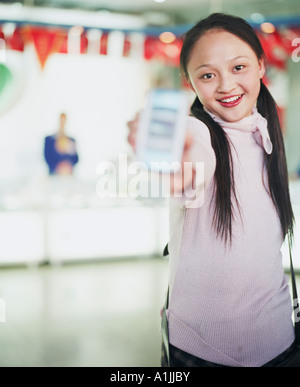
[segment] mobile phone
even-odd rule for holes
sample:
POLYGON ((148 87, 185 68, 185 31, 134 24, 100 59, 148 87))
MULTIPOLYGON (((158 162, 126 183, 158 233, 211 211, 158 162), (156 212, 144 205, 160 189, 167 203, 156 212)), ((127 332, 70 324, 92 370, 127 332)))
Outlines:
POLYGON ((148 92, 146 101, 146 105, 140 116, 137 133, 136 152, 137 159, 145 163, 148 169, 163 172, 172 172, 179 168, 179 163, 175 163, 181 161, 184 146, 185 136, 186 117, 189 111, 189 105, 187 96, 185 91, 181 90, 165 89, 153 89, 148 92))

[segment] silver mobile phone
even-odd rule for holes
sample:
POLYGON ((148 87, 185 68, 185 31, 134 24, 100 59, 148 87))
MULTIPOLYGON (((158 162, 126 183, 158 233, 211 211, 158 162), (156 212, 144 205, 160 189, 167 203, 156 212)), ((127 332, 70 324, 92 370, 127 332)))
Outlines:
POLYGON ((145 107, 141 114, 138 127, 136 153, 138 160, 142 161, 146 164, 148 169, 164 172, 175 171, 179 166, 182 156, 184 146, 185 136, 186 117, 189 111, 189 105, 187 96, 185 92, 181 90, 165 89, 153 89, 148 94, 145 107))

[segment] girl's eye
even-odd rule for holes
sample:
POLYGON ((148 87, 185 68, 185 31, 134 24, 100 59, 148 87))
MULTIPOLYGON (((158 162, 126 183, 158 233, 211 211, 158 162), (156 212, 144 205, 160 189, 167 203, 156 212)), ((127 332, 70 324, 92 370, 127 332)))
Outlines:
POLYGON ((200 77, 203 79, 210 79, 214 76, 213 75, 212 73, 208 73, 203 75, 200 77))
POLYGON ((242 70, 245 66, 243 65, 238 65, 233 68, 238 71, 242 70))

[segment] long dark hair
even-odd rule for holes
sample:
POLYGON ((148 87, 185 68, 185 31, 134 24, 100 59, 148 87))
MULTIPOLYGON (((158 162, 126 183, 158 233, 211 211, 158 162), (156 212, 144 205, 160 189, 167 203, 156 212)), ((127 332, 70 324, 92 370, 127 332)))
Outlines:
MULTIPOLYGON (((290 199, 287 166, 282 133, 278 115, 277 105, 264 83, 261 80, 261 87, 257 102, 257 111, 267 119, 270 138, 274 148, 270 155, 265 154, 265 161, 268 177, 270 195, 278 213, 281 224, 283 238, 293 236, 294 217, 290 199)), ((218 234, 226 241, 232 239, 232 223, 234 216, 233 198, 238 205, 235 189, 231 150, 229 141, 223 129, 206 112, 197 96, 191 108, 191 114, 206 124, 210 132, 212 145, 216 158, 216 168, 214 177, 215 185, 215 196, 214 225, 218 234)), ((214 13, 199 22, 191 29, 185 35, 180 58, 180 64, 183 75, 188 81, 189 77, 187 68, 192 50, 195 44, 205 32, 214 29, 223 30, 235 35, 247 43, 253 50, 259 60, 266 59, 262 46, 254 30, 244 19, 235 16, 219 13, 214 13)))

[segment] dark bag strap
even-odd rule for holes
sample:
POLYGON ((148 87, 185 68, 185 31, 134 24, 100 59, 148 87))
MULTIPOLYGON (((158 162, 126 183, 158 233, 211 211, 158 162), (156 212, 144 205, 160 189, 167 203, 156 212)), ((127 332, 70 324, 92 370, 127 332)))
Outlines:
POLYGON ((167 244, 164 249, 163 251, 163 255, 164 257, 168 255, 169 255, 168 244, 167 244))
POLYGON ((168 309, 169 295, 169 289, 168 287, 167 291, 165 303, 162 314, 162 323, 161 321, 162 327, 162 338, 164 349, 168 367, 170 367, 170 362, 169 343, 169 337, 168 326, 168 322, 166 314, 166 310, 168 309))
POLYGON ((292 243, 290 235, 288 235, 289 254, 290 260, 290 269, 292 286, 293 304, 294 309, 295 329, 296 344, 300 346, 300 318, 298 317, 299 309, 299 303, 298 299, 296 281, 292 258, 292 243))
MULTIPOLYGON (((166 310, 168 309, 169 301, 169 288, 168 286, 167 291, 164 307, 162 313, 162 321, 161 325, 162 329, 162 337, 163 345, 167 362, 168 367, 170 367, 170 363, 169 342, 169 337, 168 322, 166 314, 166 310)), ((163 255, 164 257, 169 255, 168 247, 168 243, 163 250, 163 255)))

